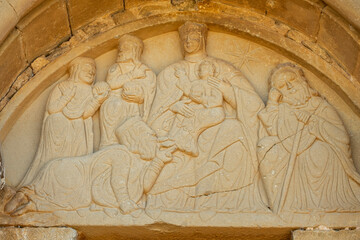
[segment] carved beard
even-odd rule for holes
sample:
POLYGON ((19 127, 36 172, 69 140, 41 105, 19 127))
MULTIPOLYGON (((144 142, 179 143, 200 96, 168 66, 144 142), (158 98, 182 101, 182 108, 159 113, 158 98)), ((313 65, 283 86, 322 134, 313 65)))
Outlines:
POLYGON ((283 103, 287 103, 290 105, 291 105, 297 106, 305 104, 309 99, 310 97, 310 93, 308 87, 303 85, 301 85, 297 88, 293 88, 296 92, 292 93, 294 94, 289 93, 285 95, 282 95, 282 101, 283 103))

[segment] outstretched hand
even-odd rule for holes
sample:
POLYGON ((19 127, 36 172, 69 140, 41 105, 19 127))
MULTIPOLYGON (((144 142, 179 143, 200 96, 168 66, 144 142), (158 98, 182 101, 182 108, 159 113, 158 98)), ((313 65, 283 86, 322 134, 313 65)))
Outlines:
POLYGON ((193 116, 195 112, 194 111, 191 107, 187 105, 187 104, 191 102, 190 98, 185 100, 182 100, 176 103, 170 107, 171 111, 175 112, 173 113, 178 113, 188 118, 193 116))
POLYGON ((226 81, 218 79, 218 78, 213 77, 209 77, 208 80, 208 84, 213 87, 217 89, 224 94, 225 93, 232 90, 232 87, 230 83, 226 81))

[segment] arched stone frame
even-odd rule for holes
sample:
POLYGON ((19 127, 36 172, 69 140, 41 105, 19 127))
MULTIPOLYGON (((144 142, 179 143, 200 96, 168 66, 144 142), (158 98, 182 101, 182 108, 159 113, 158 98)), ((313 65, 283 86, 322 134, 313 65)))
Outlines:
MULTIPOLYGON (((15 95, 9 102, 0 114, 0 142, 4 139, 22 113, 38 95, 66 74, 66 65, 78 56, 86 56, 95 58, 108 51, 116 48, 118 37, 126 33, 131 33, 144 39, 176 30, 179 25, 188 20, 203 22, 209 26, 210 31, 221 32, 241 37, 265 46, 285 56, 313 73, 341 96, 356 115, 360 116, 359 105, 360 107, 359 84, 353 74, 348 74, 346 70, 338 64, 338 60, 320 45, 315 42, 313 38, 271 18, 245 8, 236 8, 221 5, 222 12, 220 20, 218 12, 214 12, 213 8, 205 8, 198 11, 178 11, 163 9, 148 15, 144 9, 143 16, 117 26, 89 37, 50 62, 46 67, 42 69, 22 88, 15 95)), ((150 8, 156 5, 149 4, 150 8)))

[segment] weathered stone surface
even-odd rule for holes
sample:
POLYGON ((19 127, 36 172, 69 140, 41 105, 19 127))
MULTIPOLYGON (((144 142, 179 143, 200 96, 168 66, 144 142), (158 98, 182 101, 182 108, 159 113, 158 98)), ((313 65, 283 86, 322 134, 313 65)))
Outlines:
POLYGON ((17 22, 19 20, 17 15, 15 11, 7 1, 3 0, 1 1, 0 2, 0 11, 1 21, 4 27, 1 29, 0 34, 0 42, 6 38, 6 37, 12 29, 5 26, 14 26, 17 22))
POLYGON ((292 233, 292 239, 295 240, 347 240, 356 240, 360 239, 360 229, 355 229, 357 230, 342 230, 338 231, 330 230, 311 230, 307 231, 301 230, 297 230, 292 233))
POLYGON ((40 56, 31 63, 31 66, 35 74, 43 68, 49 63, 49 60, 44 57, 46 56, 40 56))
POLYGON ((347 23, 329 7, 326 7, 323 12, 320 22, 320 28, 318 38, 319 43, 327 49, 335 59, 337 59, 350 74, 358 74, 358 65, 360 49, 359 40, 359 36, 357 32, 353 29, 351 29, 347 23))
POLYGON ((321 10, 323 6, 319 1, 290 0, 262 0, 258 1, 246 0, 242 1, 230 0, 220 0, 220 2, 241 7, 248 7, 256 10, 266 15, 270 16, 287 24, 292 27, 301 31, 313 37, 315 37, 319 27, 318 23, 320 18, 321 10))
POLYGON ((73 30, 75 30, 94 19, 107 13, 115 12, 124 9, 123 0, 68 0, 69 15, 71 24, 73 30))
POLYGON ((359 30, 360 28, 360 1, 356 0, 324 0, 324 2, 330 6, 340 14, 351 23, 359 30))
POLYGON ((77 240, 79 236, 76 230, 69 228, 30 228, 28 227, 24 228, 6 227, 2 227, 4 228, 0 228, 0 239, 13 240, 19 240, 17 239, 26 240, 42 239, 61 240, 77 240))
POLYGON ((19 30, 21 31, 25 49, 25 54, 28 61, 31 62, 35 58, 47 52, 66 39, 70 37, 70 30, 65 2, 62 0, 51 0, 43 3, 30 14, 23 19, 18 25, 19 30))
POLYGON ((0 50, 0 73, 1 71, 0 80, 0 99, 3 98, 6 93, 9 89, 16 76, 22 71, 26 64, 25 57, 24 58, 23 50, 18 31, 14 31, 2 46, 0 50))

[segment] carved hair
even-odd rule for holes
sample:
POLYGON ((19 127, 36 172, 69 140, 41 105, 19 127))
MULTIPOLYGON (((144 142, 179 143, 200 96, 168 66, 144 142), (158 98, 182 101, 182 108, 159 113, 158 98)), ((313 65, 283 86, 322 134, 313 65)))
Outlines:
POLYGON ((181 39, 183 40, 188 34, 192 32, 196 32, 199 33, 206 43, 207 35, 207 33, 208 29, 206 24, 199 23, 195 23, 190 21, 187 21, 186 23, 179 27, 178 31, 181 39))
POLYGON ((125 42, 129 42, 134 46, 135 50, 135 56, 136 60, 140 60, 144 47, 143 41, 139 38, 135 36, 127 34, 126 34, 121 37, 120 36, 119 43, 119 48, 125 42))
POLYGON ((96 68, 96 64, 94 59, 85 57, 78 57, 71 61, 69 68, 69 76, 70 74, 69 80, 76 82, 78 81, 78 75, 80 71, 81 68, 79 67, 82 65, 89 64, 96 68))
POLYGON ((295 74, 296 76, 302 80, 302 84, 307 86, 305 88, 309 90, 309 95, 315 96, 319 94, 313 89, 309 86, 307 78, 306 78, 303 70, 298 66, 292 63, 288 62, 286 63, 282 63, 275 67, 271 72, 269 78, 269 89, 274 88, 276 88, 276 77, 279 73, 284 72, 291 72, 295 74))

